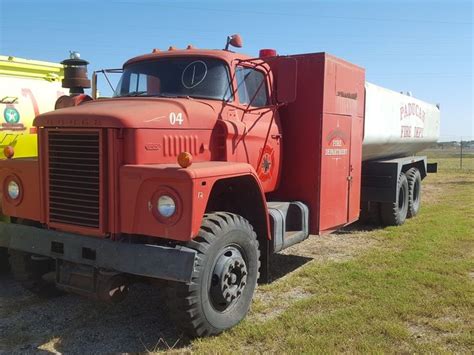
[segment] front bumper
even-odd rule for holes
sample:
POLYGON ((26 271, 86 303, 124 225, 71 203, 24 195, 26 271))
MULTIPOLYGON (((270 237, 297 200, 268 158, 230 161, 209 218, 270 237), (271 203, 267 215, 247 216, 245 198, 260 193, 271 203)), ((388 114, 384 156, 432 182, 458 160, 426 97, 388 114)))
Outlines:
POLYGON ((182 246, 170 247, 145 244, 133 244, 108 240, 22 225, 0 222, 0 246, 12 249, 72 262, 134 275, 184 282, 190 282, 194 267, 196 251, 182 246))

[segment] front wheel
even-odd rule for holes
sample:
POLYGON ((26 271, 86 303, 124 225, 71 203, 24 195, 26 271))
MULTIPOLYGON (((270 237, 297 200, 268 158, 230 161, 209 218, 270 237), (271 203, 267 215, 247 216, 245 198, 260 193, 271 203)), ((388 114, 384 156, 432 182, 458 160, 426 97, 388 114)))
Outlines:
POLYGON ((185 245, 197 251, 197 260, 191 284, 169 283, 167 287, 167 298, 171 318, 191 336, 206 336, 218 334, 238 324, 247 315, 259 275, 260 255, 256 234, 248 221, 239 215, 225 212, 206 214, 197 237, 185 245))

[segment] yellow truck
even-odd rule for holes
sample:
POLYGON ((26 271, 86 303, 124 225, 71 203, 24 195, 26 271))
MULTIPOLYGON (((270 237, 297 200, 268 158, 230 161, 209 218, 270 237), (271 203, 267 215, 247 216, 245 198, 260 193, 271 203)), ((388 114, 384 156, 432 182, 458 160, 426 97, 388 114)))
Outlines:
MULTIPOLYGON (((0 55, 0 159, 5 159, 4 149, 9 146, 13 148, 15 158, 21 158, 37 156, 37 138, 36 129, 32 125, 34 118, 41 113, 53 110, 58 97, 69 94, 69 90, 61 87, 61 81, 63 77, 63 68, 61 64, 42 61, 31 60, 9 56, 0 55)), ((0 271, 5 268, 7 263, 6 250, 0 249, 0 271)), ((0 220, 6 220, 1 211, 1 201, 0 204, 0 220)))
POLYGON ((14 148, 14 154, 16 158, 37 156, 37 138, 36 129, 32 126, 33 120, 38 114, 53 110, 56 99, 60 96, 68 94, 68 90, 61 87, 61 80, 63 76, 63 65, 55 63, 32 60, 0 55, 0 158, 5 159, 3 152, 5 147, 10 146, 14 148))

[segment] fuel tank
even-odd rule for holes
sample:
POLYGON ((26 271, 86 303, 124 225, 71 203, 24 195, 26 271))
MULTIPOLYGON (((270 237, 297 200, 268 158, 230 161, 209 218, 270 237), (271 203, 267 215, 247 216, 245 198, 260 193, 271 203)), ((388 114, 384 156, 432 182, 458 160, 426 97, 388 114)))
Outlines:
POLYGON ((364 161, 368 160, 400 157, 413 155, 430 146, 438 140, 440 129, 440 111, 437 106, 424 102, 409 95, 400 93, 366 82, 365 87, 366 92, 364 134, 362 153, 364 161))

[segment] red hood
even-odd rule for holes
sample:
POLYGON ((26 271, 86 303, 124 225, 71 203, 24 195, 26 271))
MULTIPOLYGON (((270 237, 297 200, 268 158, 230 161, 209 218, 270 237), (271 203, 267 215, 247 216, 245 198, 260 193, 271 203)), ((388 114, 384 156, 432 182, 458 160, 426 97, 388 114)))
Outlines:
POLYGON ((149 128, 210 129, 214 126, 218 113, 217 107, 221 104, 217 102, 210 103, 206 101, 191 99, 145 98, 125 98, 103 99, 87 102, 78 106, 56 110, 39 115, 34 121, 34 126, 41 127, 72 127, 137 128, 149 128))

